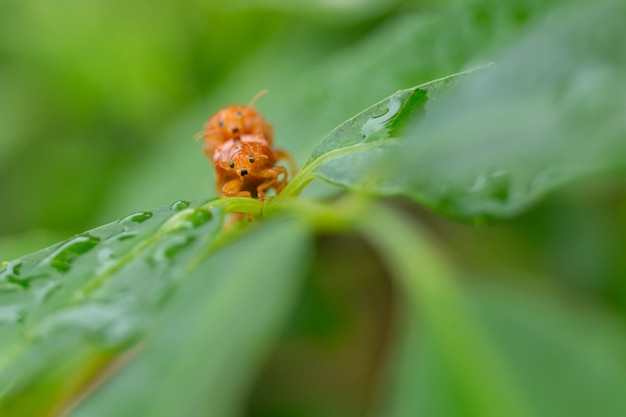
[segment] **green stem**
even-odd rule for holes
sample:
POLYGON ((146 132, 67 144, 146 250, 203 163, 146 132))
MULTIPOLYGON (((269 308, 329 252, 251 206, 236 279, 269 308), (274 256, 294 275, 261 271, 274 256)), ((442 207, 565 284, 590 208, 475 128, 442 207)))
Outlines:
POLYGON ((395 139, 388 138, 381 141, 375 142, 359 143, 330 151, 322 155, 310 162, 304 165, 293 179, 286 186, 281 193, 280 197, 296 197, 302 190, 307 185, 313 180, 315 176, 314 172, 316 168, 328 160, 335 158, 335 157, 361 150, 375 148, 382 146, 387 146, 398 141, 395 139))
POLYGON ((258 215, 262 215, 265 203, 254 198, 240 197, 225 197, 223 198, 219 198, 209 201, 201 207, 208 209, 212 207, 220 207, 226 212, 237 212, 258 215))
POLYGON ((414 326, 418 316, 425 325, 420 334, 431 334, 461 391, 468 410, 472 410, 471 415, 486 417, 526 417, 531 415, 512 376, 507 372, 488 336, 472 312, 456 282, 455 273, 412 220, 403 215, 380 204, 374 204, 362 218, 360 230, 377 250, 393 275, 402 287, 411 307, 409 321, 414 326))

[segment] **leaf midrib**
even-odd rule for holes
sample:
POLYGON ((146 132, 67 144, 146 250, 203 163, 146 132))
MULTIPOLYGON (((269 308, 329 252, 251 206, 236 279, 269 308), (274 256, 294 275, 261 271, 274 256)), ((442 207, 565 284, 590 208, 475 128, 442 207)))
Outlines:
POLYGON ((300 192, 313 178, 314 170, 328 160, 348 153, 375 148, 399 142, 399 139, 386 137, 386 138, 373 142, 362 142, 358 144, 348 146, 330 151, 312 161, 301 169, 298 174, 285 188, 279 197, 296 197, 300 192))

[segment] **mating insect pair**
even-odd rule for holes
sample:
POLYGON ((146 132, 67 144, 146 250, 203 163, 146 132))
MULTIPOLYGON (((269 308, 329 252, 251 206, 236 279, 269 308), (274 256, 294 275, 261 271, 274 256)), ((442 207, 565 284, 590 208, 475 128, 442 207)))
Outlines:
POLYGON ((258 97, 267 91, 262 91, 247 105, 236 105, 223 108, 214 114, 206 123, 201 136, 204 141, 204 153, 213 163, 216 173, 216 186, 223 196, 238 196, 258 198, 263 201, 266 197, 265 192, 271 188, 275 189, 276 195, 280 193, 287 183, 287 170, 281 166, 276 166, 276 162, 282 159, 287 160, 293 173, 295 165, 290 155, 284 151, 273 148, 273 128, 252 106, 258 97))

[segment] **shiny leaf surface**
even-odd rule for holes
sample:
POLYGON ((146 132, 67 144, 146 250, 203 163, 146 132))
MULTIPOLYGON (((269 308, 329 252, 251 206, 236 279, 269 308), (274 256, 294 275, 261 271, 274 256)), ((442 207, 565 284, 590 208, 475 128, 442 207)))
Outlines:
POLYGON ((120 373, 73 413, 72 416, 90 416, 100 413, 119 416, 151 415, 158 416, 239 415, 249 386, 274 339, 289 315, 300 290, 310 251, 306 230, 292 222, 274 223, 265 224, 262 229, 219 252, 202 264, 191 274, 185 287, 162 313, 157 327, 138 356, 120 373), (155 378, 162 382, 155 385, 155 378))
POLYGON ((115 222, 76 236, 42 251, 5 264, 0 273, 0 410, 6 415, 47 415, 52 413, 88 379, 110 360, 112 356, 137 342, 153 324, 152 316, 175 290, 197 258, 203 256, 222 224, 220 208, 180 201, 168 207, 135 213, 115 222))
POLYGON ((381 161, 388 157, 399 143, 398 136, 405 125, 423 113, 429 103, 469 73, 460 73, 405 90, 400 91, 372 106, 343 123, 327 135, 314 150, 299 172, 283 192, 284 196, 297 194, 311 181, 316 177, 352 188, 367 188, 367 178, 371 177, 371 172, 379 172, 381 161))

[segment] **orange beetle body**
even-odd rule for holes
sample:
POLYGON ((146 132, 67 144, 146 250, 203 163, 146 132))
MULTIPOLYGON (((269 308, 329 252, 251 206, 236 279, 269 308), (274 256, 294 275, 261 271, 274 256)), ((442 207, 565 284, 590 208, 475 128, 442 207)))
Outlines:
POLYGON ((216 186, 223 196, 239 196, 257 198, 264 200, 266 196, 265 191, 273 187, 278 195, 287 183, 287 171, 284 167, 275 165, 277 161, 283 159, 287 160, 293 173, 295 165, 290 155, 286 152, 272 148, 273 136, 273 127, 250 105, 246 106, 240 105, 229 106, 218 111, 207 121, 202 136, 204 143, 204 153, 213 163, 216 173, 216 186))
POLYGON ((236 105, 221 109, 210 118, 205 125, 203 134, 204 144, 204 152, 210 159, 217 148, 229 140, 238 137, 245 135, 253 135, 262 137, 271 145, 273 141, 273 127, 265 122, 265 118, 261 115, 253 108, 249 106, 236 105))
POLYGON ((289 157, 282 151, 272 149, 267 141, 261 137, 252 135, 246 135, 236 139, 231 139, 218 148, 214 154, 213 159, 216 175, 217 186, 224 196, 233 196, 254 197, 262 200, 266 198, 265 190, 273 187, 278 195, 287 183, 287 171, 283 166, 274 166, 278 160, 289 157))

